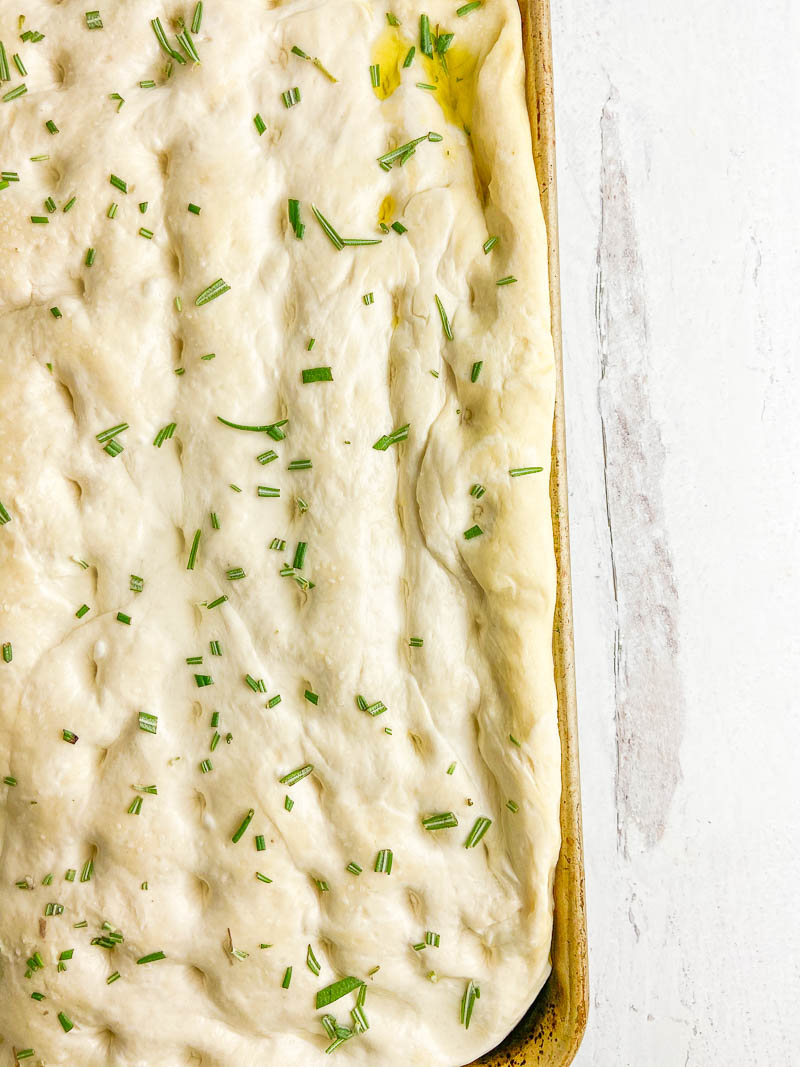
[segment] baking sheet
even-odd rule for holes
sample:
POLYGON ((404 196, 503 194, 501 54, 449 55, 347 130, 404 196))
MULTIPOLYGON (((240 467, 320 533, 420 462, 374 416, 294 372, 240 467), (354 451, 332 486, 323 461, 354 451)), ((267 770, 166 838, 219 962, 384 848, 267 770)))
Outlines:
POLYGON ((588 1008, 588 982, 583 858, 568 529, 566 461, 561 334, 552 60, 549 0, 519 0, 523 26, 523 43, 526 62, 526 90, 535 161, 547 231, 552 323, 556 365, 556 396, 552 453, 551 495, 558 578, 553 643, 560 734, 562 747, 561 852, 554 883, 554 929, 551 976, 524 1018, 499 1047, 475 1062, 485 1067, 565 1067, 573 1061, 585 1031, 588 1008))

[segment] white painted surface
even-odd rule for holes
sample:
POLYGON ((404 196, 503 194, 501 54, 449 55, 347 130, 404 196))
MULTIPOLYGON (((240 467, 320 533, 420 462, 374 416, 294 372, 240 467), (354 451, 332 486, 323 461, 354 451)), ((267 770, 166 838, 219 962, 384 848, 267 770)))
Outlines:
POLYGON ((800 489, 800 233, 797 204, 800 197, 800 6, 787 0, 644 3, 639 0, 552 0, 557 108, 562 272, 573 572, 591 954, 591 1018, 577 1067, 793 1067, 800 1063, 800 781, 800 489))

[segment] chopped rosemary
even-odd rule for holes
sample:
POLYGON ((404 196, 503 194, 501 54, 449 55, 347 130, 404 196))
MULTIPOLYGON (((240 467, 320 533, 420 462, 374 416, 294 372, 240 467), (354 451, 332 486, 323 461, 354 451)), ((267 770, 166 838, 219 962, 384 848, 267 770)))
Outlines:
POLYGON ((27 86, 23 83, 6 93, 2 98, 3 102, 10 102, 24 95, 27 91, 27 86))
POLYGON ((171 439, 176 429, 176 423, 173 422, 168 424, 159 430, 153 441, 153 446, 160 448, 165 441, 171 439))
POLYGON ((464 847, 468 849, 476 846, 486 833, 492 824, 492 820, 484 816, 480 816, 476 820, 465 842, 464 847))
POLYGON ((423 54, 430 58, 433 56, 433 47, 428 14, 420 14, 420 49, 423 54))
POLYGON ((140 730, 153 734, 157 734, 157 729, 158 717, 154 715, 144 712, 139 712, 138 717, 138 725, 140 730))
POLYGON ((296 45, 291 48, 291 52, 303 60, 309 61, 327 77, 330 81, 335 83, 339 80, 331 74, 324 66, 319 58, 315 57, 312 59, 306 52, 296 45))
POLYGON ((290 787, 295 785, 309 775, 314 770, 313 765, 308 764, 287 773, 279 779, 279 783, 288 785, 290 787))
POLYGON ((376 873, 384 873, 390 876, 393 864, 393 852, 389 849, 382 849, 377 853, 374 869, 376 873))
POLYGON ((388 435, 384 435, 379 438, 372 447, 376 450, 385 451, 392 445, 407 440, 410 424, 406 424, 397 428, 388 435))
POLYGON ((478 525, 476 524, 465 531, 463 535, 465 540, 470 540, 482 535, 485 531, 478 525))
POLYGON ((316 1008, 318 1009, 326 1007, 364 985, 363 980, 350 976, 348 976, 337 981, 317 992, 316 997, 316 1008))
POLYGON ((178 42, 191 61, 196 64, 200 64, 200 58, 195 47, 194 43, 184 27, 177 35, 178 42))
POLYGON ((543 471, 543 467, 539 466, 531 466, 529 467, 522 467, 509 469, 509 475, 512 477, 519 477, 535 473, 539 473, 543 471))
POLYGON ((160 46, 166 55, 180 64, 184 65, 186 61, 184 57, 170 45, 166 37, 160 18, 151 19, 151 26, 158 42, 160 46))
POLYGON ((307 542, 299 541, 296 550, 292 566, 296 569, 302 569, 303 567, 307 550, 307 542))
POLYGON ((386 711, 387 707, 380 699, 370 705, 361 694, 356 696, 356 703, 360 710, 365 711, 373 717, 376 717, 386 711))
POLYGON ((202 306, 222 295, 230 290, 230 286, 220 277, 199 294, 195 301, 195 306, 202 306))
POLYGON ((447 812, 432 815, 422 818, 422 825, 426 830, 433 831, 449 828, 458 827, 458 820, 456 816, 453 812, 447 812))
POLYGON ((438 309, 442 325, 445 335, 448 340, 453 340, 453 334, 451 325, 443 305, 438 295, 435 295, 435 302, 438 309))
POLYGON ((254 809, 250 808, 232 837, 232 843, 238 843, 238 842, 244 834, 249 826, 254 816, 254 809))
POLYGON ((199 544, 201 536, 201 530, 199 529, 195 531, 187 563, 187 570, 194 570, 199 544))
POLYGON ((441 135, 430 130, 429 132, 391 151, 384 154, 377 160, 382 169, 389 170, 395 162, 404 163, 415 150, 417 145, 427 140, 431 142, 439 142, 443 139, 441 135))
POLYGON ((328 366, 324 367, 307 368, 302 370, 301 375, 303 384, 308 384, 316 382, 333 381, 332 368, 328 366))
POLYGON ((321 966, 315 955, 311 944, 308 944, 307 949, 306 963, 309 969, 315 976, 319 976, 321 970, 321 966))
POLYGON ((337 250, 341 250, 344 246, 344 242, 332 225, 318 209, 312 204, 312 212, 323 230, 337 250))
POLYGON ((460 1014, 461 1022, 468 1030, 472 1016, 475 1002, 480 997, 480 987, 471 979, 467 986, 461 1002, 461 1012, 460 1014))
POLYGON ((300 201, 296 199, 288 198, 288 215, 289 221, 296 238, 302 239, 305 231, 305 224, 301 221, 300 214, 300 201))

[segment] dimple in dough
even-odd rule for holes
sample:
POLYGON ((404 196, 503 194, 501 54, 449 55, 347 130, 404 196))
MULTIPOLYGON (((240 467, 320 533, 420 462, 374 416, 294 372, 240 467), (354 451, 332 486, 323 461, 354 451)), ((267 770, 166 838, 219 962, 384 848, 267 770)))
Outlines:
MULTIPOLYGON (((330 1062, 315 992, 346 975, 365 980, 368 1027, 332 1054, 349 1065, 456 1067, 492 1048, 525 1013, 549 973, 553 873, 559 846, 560 767, 551 645, 555 572, 548 485, 554 386, 545 240, 525 105, 519 12, 512 0, 494 0, 462 18, 440 0, 427 4, 431 27, 454 32, 449 75, 419 54, 418 9, 401 0, 391 29, 383 3, 208 0, 195 42, 202 64, 176 65, 170 78, 149 20, 159 12, 139 0, 100 7, 103 29, 90 30, 77 3, 28 2, 25 26, 46 34, 41 42, 20 42, 16 7, 0 0, 0 39, 25 62, 27 94, 0 105, 0 166, 20 173, 0 194, 0 500, 11 520, 0 527, 0 638, 14 653, 0 668, 0 770, 18 783, 1 787, 0 1028, 6 1050, 35 1049, 31 1063, 98 1065, 319 1065, 330 1062), (441 135, 386 172, 375 161, 388 150, 432 130, 441 135), (383 238, 379 245, 336 249, 311 214, 313 203, 344 237, 383 238), (481 989, 468 1030, 460 1020, 461 1000, 470 979, 481 989), (254 426, 288 420, 277 437, 225 427, 216 417, 254 426), (109 456, 95 435, 124 422, 119 456, 109 456), (421 818, 453 811, 458 827, 428 832, 421 818), (475 849, 463 845, 478 816, 493 822, 475 849), (303 240, 289 228, 287 198, 300 200, 303 240), (375 441, 408 423, 408 439, 376 451, 375 441), (194 301, 218 277, 231 288, 207 304, 194 301), (303 384, 302 369, 330 366, 333 380, 303 384), (308 546, 301 571, 281 576, 301 541, 308 546), (30 223, 50 195, 57 206, 46 225, 30 223), (385 87, 373 90, 368 66, 379 57, 385 87), (108 949, 90 942, 112 930, 125 939, 108 949), (400 220, 408 232, 382 234, 378 220, 400 220), (309 764, 314 770, 292 786, 279 778, 309 764), (374 871, 383 849, 392 851, 391 874, 374 871), (512 479, 509 468, 541 465, 543 472, 512 479), (434 299, 438 294, 453 330, 448 341, 434 299), (357 695, 388 710, 374 716, 358 707, 357 695), (301 101, 287 110, 280 94, 297 86, 301 101), (157 716, 157 733, 139 729, 140 714, 157 716), (317 978, 305 964, 309 944, 322 967, 317 978), (337 82, 290 48, 319 58, 337 82), (237 844, 231 840, 250 808, 254 816, 237 844), (154 447, 156 433, 173 422, 175 434, 154 447), (398 65, 412 42, 418 50, 410 68, 398 65), (431 930, 441 943, 415 950, 431 930), (195 568, 186 559, 199 529, 195 568), (44 964, 25 977, 35 951, 44 964)), ((353 993, 327 1009, 350 1027, 353 993)))

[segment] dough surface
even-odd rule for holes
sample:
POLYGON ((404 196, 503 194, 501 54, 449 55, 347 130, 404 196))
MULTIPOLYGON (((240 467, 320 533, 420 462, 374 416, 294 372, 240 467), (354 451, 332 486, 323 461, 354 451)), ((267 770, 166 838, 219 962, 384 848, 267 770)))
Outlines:
POLYGON ((122 0, 101 8, 95 29, 76 0, 0 3, 0 35, 10 70, 0 100, 0 169, 16 173, 0 191, 0 774, 0 1061, 77 1065, 355 1065, 459 1067, 496 1045, 524 1014, 549 974, 553 873, 559 849, 560 762, 551 648, 555 570, 548 487, 554 388, 545 238, 525 107, 519 11, 513 0, 489 0, 460 18, 443 0, 428 3, 434 57, 422 55, 418 6, 333 0, 206 0, 198 33, 190 30, 194 10, 122 0), (317 1010, 316 993, 349 975, 365 983, 367 1024, 327 1056, 326 1012, 351 1029, 360 988, 317 1010), (157 15, 179 56, 177 15, 202 62, 169 62, 149 21, 157 15), (337 248, 311 210, 313 204, 341 237, 381 241, 337 248), (379 156, 431 132, 413 151, 380 167, 379 156), (461 1009, 470 981, 481 990, 466 1028, 461 1009), (426 830, 421 819, 450 812, 459 825, 426 830), (291 226, 287 201, 298 200, 301 240, 291 226), (464 845, 484 818, 492 823, 474 847, 464 845))

